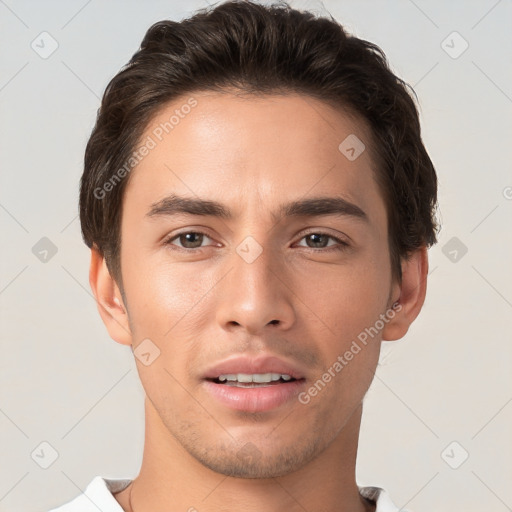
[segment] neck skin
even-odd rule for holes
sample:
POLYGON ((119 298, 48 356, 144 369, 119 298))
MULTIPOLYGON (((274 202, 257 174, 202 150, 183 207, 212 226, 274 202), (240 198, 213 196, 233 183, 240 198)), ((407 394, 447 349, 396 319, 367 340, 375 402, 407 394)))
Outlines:
POLYGON ((284 476, 271 479, 246 479, 227 477, 205 467, 183 449, 176 439, 168 432, 151 403, 146 397, 145 404, 146 424, 143 460, 139 474, 128 487, 114 496, 125 512, 147 512, 155 510, 165 510, 169 512, 188 511, 210 512, 243 510, 248 512, 264 510, 270 512, 299 512, 321 510, 332 512, 367 512, 375 510, 375 506, 360 496, 355 479, 355 469, 362 405, 356 409, 334 442, 316 458, 298 471, 284 476))

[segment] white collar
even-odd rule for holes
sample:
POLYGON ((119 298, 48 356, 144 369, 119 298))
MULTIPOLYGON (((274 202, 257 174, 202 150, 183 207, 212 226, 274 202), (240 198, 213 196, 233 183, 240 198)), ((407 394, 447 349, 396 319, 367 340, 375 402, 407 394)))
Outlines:
MULTIPOLYGON (((113 495, 125 489, 132 481, 132 479, 124 478, 107 478, 100 476, 95 476, 83 493, 71 501, 55 509, 48 512, 97 512, 98 508, 105 512, 124 512, 122 508, 113 495)), ((375 512, 399 512, 399 508, 394 505, 386 491, 378 487, 359 487, 359 491, 362 496, 375 502, 376 506, 375 512)))

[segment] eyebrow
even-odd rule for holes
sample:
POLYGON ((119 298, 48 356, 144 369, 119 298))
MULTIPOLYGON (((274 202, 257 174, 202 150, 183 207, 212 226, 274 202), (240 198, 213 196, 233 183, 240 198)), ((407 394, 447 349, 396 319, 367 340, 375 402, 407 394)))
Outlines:
MULTIPOLYGON (((368 216, 360 207, 339 196, 318 196, 289 202, 280 206, 277 212, 272 213, 273 220, 277 221, 284 217, 294 217, 305 216, 309 217, 322 216, 329 216, 350 217, 368 222, 368 216)), ((152 204, 146 216, 150 217, 161 216, 170 216, 182 214, 217 217, 226 220, 232 220, 235 215, 224 205, 216 201, 198 198, 178 196, 174 193, 152 204)))

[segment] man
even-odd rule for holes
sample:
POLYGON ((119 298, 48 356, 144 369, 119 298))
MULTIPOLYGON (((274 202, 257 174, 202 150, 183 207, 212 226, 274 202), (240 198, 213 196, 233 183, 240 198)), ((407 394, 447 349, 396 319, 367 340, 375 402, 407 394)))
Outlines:
POLYGON ((131 346, 145 393, 145 446, 140 474, 133 480, 96 477, 81 496, 55 510, 62 512, 100 510, 104 512, 195 511, 279 511, 386 512, 398 510, 384 489, 357 486, 355 472, 362 403, 377 366, 381 341, 401 339, 421 310, 425 298, 428 267, 427 248, 436 242, 437 180, 435 170, 422 143, 416 107, 403 82, 390 72, 379 47, 348 35, 336 21, 300 12, 284 5, 268 7, 245 1, 224 3, 181 22, 161 21, 149 29, 138 52, 108 86, 86 152, 79 200, 83 237, 91 251, 90 283, 109 334, 116 342, 131 346))

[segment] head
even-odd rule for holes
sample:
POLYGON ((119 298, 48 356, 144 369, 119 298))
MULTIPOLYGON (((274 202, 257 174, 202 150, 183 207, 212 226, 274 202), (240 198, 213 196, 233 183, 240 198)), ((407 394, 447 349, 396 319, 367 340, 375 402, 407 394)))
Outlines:
POLYGON ((280 5, 267 7, 246 1, 225 3, 180 22, 162 21, 149 28, 139 50, 108 85, 87 147, 80 193, 80 216, 84 240, 91 249, 91 283, 101 315, 113 339, 136 349, 139 345, 158 355, 149 365, 136 360, 141 380, 154 413, 171 437, 202 464, 222 473, 246 477, 268 477, 295 471, 318 455, 339 436, 361 404, 377 365, 381 340, 401 339, 422 307, 426 290, 427 248, 436 242, 437 181, 434 168, 421 140, 419 120, 411 89, 390 71, 382 50, 372 43, 351 36, 333 19, 321 18, 280 5), (266 410, 235 409, 213 399, 208 387, 216 364, 241 355, 253 361, 272 355, 297 375, 296 398, 266 410), (239 457, 249 440, 258 457, 239 457), (338 358, 349 351, 354 355, 345 363, 338 358))

